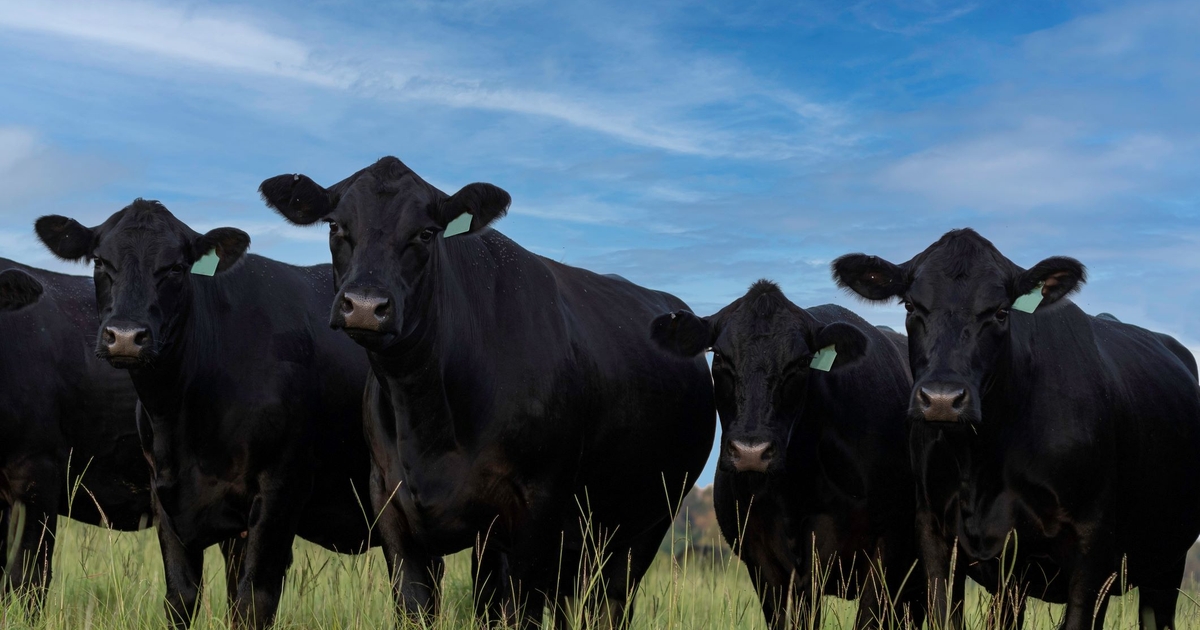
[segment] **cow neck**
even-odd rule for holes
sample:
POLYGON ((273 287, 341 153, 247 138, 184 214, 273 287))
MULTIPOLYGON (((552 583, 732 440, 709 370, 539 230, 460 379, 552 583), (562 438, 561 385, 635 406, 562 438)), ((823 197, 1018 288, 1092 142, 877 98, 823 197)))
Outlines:
POLYGON ((191 278, 192 296, 187 308, 166 327, 171 340, 165 351, 160 354, 152 367, 130 369, 131 376, 140 401, 152 417, 173 417, 179 413, 190 373, 211 361, 220 359, 208 355, 220 348, 219 324, 213 321, 213 317, 230 308, 230 295, 222 276, 201 279, 191 278), (198 309, 209 313, 210 317, 193 316, 198 309))
POLYGON ((432 252, 424 278, 407 298, 413 304, 405 309, 406 313, 420 313, 419 321, 405 328, 403 337, 395 346, 382 353, 374 352, 368 353, 373 370, 384 377, 385 387, 395 415, 401 443, 408 441, 410 447, 419 444, 418 451, 427 454, 458 449, 454 418, 448 399, 444 374, 449 352, 454 352, 454 340, 467 338, 460 333, 474 313, 470 306, 444 290, 446 283, 455 283, 459 275, 454 269, 463 264, 463 249, 479 255, 483 250, 478 238, 459 238, 457 243, 439 242, 432 252))

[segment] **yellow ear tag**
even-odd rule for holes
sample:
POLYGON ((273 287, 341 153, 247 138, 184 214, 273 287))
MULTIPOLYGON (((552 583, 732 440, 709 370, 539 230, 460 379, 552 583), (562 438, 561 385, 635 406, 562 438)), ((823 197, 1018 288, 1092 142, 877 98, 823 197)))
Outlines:
POLYGON ((835 349, 835 345, 830 345, 820 350, 814 354, 810 363, 810 368, 828 372, 831 368, 835 360, 837 354, 835 349))
POLYGON ((449 223, 446 227, 442 234, 443 238, 447 238, 468 232, 471 226, 473 216, 469 213, 463 213, 449 223))
POLYGON ((1032 314, 1043 299, 1042 289, 1045 283, 1039 283, 1031 292, 1021 296, 1013 303, 1012 308, 1019 311, 1032 314))
POLYGON ((220 260, 214 248, 195 262, 190 270, 192 274, 207 276, 213 276, 215 272, 220 260))

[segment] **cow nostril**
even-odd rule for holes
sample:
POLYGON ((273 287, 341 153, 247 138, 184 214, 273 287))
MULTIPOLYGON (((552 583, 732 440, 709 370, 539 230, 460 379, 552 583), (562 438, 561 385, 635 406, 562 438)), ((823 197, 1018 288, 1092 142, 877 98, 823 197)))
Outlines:
POLYGON ((952 408, 956 410, 961 410, 965 406, 968 399, 968 395, 966 390, 962 389, 955 395, 952 401, 952 408))
POLYGON ((768 445, 761 453, 760 457, 763 463, 768 462, 774 458, 775 452, 775 447, 772 445, 768 445))
POLYGON ((382 321, 388 316, 391 306, 391 301, 390 298, 375 306, 374 313, 377 318, 382 321))
POLYGON ((148 335, 148 331, 144 330, 140 330, 135 333, 134 340, 134 344, 139 347, 144 345, 147 341, 148 335))
POLYGON ((922 388, 918 390, 918 399, 922 407, 927 409, 932 405, 932 401, 926 389, 922 388))
POLYGON ((103 332, 103 342, 107 345, 111 345, 115 343, 116 339, 113 329, 109 328, 105 328, 103 332))
POLYGON ((341 300, 340 309, 343 314, 347 315, 351 314, 354 310, 355 306, 353 301, 344 295, 341 300))

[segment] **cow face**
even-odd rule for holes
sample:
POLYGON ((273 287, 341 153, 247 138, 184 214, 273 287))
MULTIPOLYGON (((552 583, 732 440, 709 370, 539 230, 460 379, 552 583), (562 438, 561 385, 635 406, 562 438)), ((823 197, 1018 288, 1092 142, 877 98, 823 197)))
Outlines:
POLYGON ((1076 260, 1063 257, 1048 258, 1026 271, 1005 258, 991 243, 970 229, 952 231, 907 263, 896 265, 871 255, 851 254, 836 259, 831 267, 837 284, 875 302, 899 297, 908 312, 906 322, 914 387, 910 404, 910 417, 929 422, 970 424, 981 421, 981 396, 1004 366, 1011 318, 1013 304, 1019 297, 1036 292, 1041 294, 1041 309, 1078 289, 1085 280, 1085 268, 1076 260))
POLYGON ((805 418, 803 413, 811 379, 820 378, 810 364, 816 351, 833 344, 837 353, 832 369, 840 369, 857 361, 865 352, 868 338, 856 328, 845 323, 822 324, 788 300, 774 283, 759 280, 746 295, 710 317, 701 318, 683 310, 657 317, 652 324, 652 337, 663 348, 684 357, 693 357, 709 349, 713 352, 712 369, 717 404, 723 431, 718 467, 725 472, 775 474, 783 470, 793 430, 805 418))
POLYGON ((443 233, 452 221, 470 222, 464 237, 478 232, 505 214, 511 199, 507 193, 491 184, 472 183, 450 197, 426 182, 395 158, 387 157, 326 190, 304 175, 281 175, 264 181, 259 189, 266 203, 290 222, 305 226, 322 220, 329 225, 329 241, 337 286, 329 326, 341 329, 366 348, 377 351, 387 349, 415 329, 426 309, 428 271, 438 248, 443 246, 443 233))
POLYGON ((12 311, 17 310, 38 302, 43 292, 43 287, 41 283, 24 271, 17 269, 7 269, 0 273, 0 312, 12 311))
POLYGON ((190 311, 193 292, 191 265, 211 250, 218 258, 215 274, 224 272, 240 259, 250 242, 248 235, 234 228, 217 228, 201 236, 177 219, 161 203, 138 199, 97 227, 87 228, 72 219, 60 216, 44 216, 36 221, 35 230, 42 242, 57 256, 65 260, 92 259, 98 309, 101 321, 96 350, 98 355, 117 367, 132 367, 151 364, 171 343, 173 336, 190 311))

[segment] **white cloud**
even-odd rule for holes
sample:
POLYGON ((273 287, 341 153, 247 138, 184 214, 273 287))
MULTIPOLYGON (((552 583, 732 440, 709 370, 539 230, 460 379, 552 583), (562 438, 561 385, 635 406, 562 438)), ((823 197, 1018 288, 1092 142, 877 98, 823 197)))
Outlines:
MULTIPOLYGON (((514 73, 480 43, 469 56, 438 41, 419 41, 412 36, 379 50, 354 37, 334 46, 316 39, 310 43, 276 34, 249 16, 230 13, 229 8, 181 7, 146 1, 30 3, 0 0, 0 28, 44 34, 84 43, 76 53, 95 63, 120 63, 125 70, 152 71, 172 60, 222 71, 270 76, 371 98, 429 102, 457 108, 470 108, 544 117, 609 136, 632 145, 697 156, 778 159, 826 154, 823 145, 842 146, 855 140, 836 131, 846 120, 837 108, 815 102, 776 86, 760 84, 739 65, 691 52, 677 56, 654 47, 653 38, 634 33, 605 46, 629 45, 623 54, 607 55, 586 89, 566 79, 552 81, 553 88, 538 88, 538 72, 514 73), (696 109, 722 107, 749 124, 731 128, 725 121, 699 123, 692 114, 696 109), (753 129, 756 120, 777 122, 780 115, 793 119, 788 133, 753 129), (115 58, 93 55, 88 47, 96 44, 135 54, 115 58)), ((539 57, 535 65, 542 69, 547 61, 539 57)))
POLYGON ((58 198, 65 194, 100 184, 112 179, 119 171, 119 167, 111 162, 88 156, 68 153, 51 146, 29 129, 17 126, 0 127, 0 190, 4 190, 6 203, 0 214, 25 213, 27 204, 41 198, 58 198))
POLYGON ((1046 206, 1077 206, 1144 186, 1143 176, 1169 157, 1173 148, 1169 140, 1153 134, 1135 134, 1114 140, 1102 141, 1086 137, 1074 124, 1051 119, 1030 120, 1020 129, 983 135, 969 140, 944 144, 903 158, 883 171, 878 180, 886 189, 915 193, 941 207, 994 211, 1026 210, 1046 206))
POLYGON ((166 56, 207 66, 282 76, 330 87, 345 86, 347 77, 328 71, 321 72, 314 69, 308 49, 298 42, 271 34, 249 23, 205 14, 197 10, 142 2, 112 1, 102 3, 69 1, 49 3, 10 2, 0 2, 0 26, 90 41, 139 52, 166 56))

